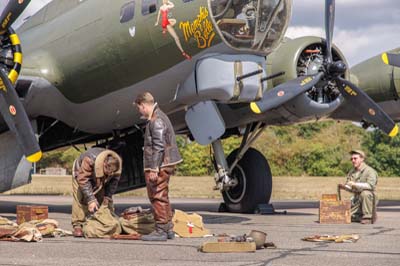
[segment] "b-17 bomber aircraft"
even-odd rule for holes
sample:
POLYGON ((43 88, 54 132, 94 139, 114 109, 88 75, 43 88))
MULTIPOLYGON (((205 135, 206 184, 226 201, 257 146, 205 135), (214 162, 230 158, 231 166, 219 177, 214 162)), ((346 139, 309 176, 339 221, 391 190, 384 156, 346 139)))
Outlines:
POLYGON ((216 188, 221 190, 227 210, 234 212, 253 212, 259 204, 268 203, 271 197, 272 183, 271 171, 265 156, 250 146, 268 125, 285 125, 322 119, 350 120, 376 126, 391 136, 396 136, 398 128, 394 121, 400 120, 400 104, 398 100, 400 91, 400 68, 393 68, 399 49, 371 59, 349 70, 343 53, 332 42, 334 24, 335 0, 326 0, 325 13, 326 38, 304 37, 293 39, 283 38, 291 16, 292 0, 53 0, 31 17, 14 33, 11 25, 30 1, 24 0, 10 0, 1 16, 0 71, 0 108, 2 116, 0 120, 0 192, 28 183, 30 178, 31 163, 40 159, 41 153, 70 145, 91 143, 117 151, 123 158, 123 172, 119 186, 120 192, 145 186, 142 158, 143 137, 142 132, 144 122, 132 104, 136 96, 143 91, 150 91, 170 118, 177 134, 186 136, 200 144, 212 146, 215 169, 216 188), (242 136, 242 144, 226 158, 221 140, 230 136, 242 136))

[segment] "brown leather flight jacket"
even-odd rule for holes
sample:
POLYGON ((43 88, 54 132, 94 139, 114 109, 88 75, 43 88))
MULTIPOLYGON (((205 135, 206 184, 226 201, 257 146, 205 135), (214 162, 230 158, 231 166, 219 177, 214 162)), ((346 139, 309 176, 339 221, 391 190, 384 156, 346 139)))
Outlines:
POLYGON ((158 172, 160 168, 175 165, 183 161, 177 147, 175 134, 171 123, 167 115, 158 108, 157 104, 155 104, 151 119, 147 122, 144 140, 144 171, 148 170, 158 172))
POLYGON ((75 160, 73 168, 73 175, 77 182, 87 204, 96 200, 95 194, 104 188, 104 197, 111 200, 114 193, 116 192, 121 174, 122 158, 113 151, 102 148, 94 147, 81 154, 79 158, 75 160), (111 176, 106 176, 104 173, 104 159, 110 154, 114 156, 120 161, 120 168, 111 176))

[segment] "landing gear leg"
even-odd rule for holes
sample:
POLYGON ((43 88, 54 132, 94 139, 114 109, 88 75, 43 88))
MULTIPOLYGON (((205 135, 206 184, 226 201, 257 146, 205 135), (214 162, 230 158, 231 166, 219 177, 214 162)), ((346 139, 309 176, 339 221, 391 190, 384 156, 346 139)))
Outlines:
POLYGON ((212 145, 214 153, 215 165, 217 173, 216 172, 215 177, 216 185, 214 189, 224 191, 222 190, 227 190, 231 187, 235 186, 237 183, 233 179, 229 177, 228 173, 229 169, 227 161, 225 157, 222 144, 220 138, 212 143, 212 145))
POLYGON ((265 127, 260 124, 254 125, 248 125, 241 144, 239 148, 235 150, 225 159, 220 140, 213 143, 214 156, 216 163, 217 172, 216 177, 217 188, 221 190, 224 200, 226 210, 231 212, 246 213, 254 213, 259 204, 268 204, 270 199, 272 190, 272 177, 270 168, 268 163, 264 156, 258 151, 250 147, 251 143, 259 136, 265 127))

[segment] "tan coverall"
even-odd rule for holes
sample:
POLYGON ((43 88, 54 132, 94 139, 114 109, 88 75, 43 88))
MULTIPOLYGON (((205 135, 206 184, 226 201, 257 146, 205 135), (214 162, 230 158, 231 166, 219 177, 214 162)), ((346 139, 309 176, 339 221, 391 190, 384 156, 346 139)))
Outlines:
POLYGON ((376 208, 378 201, 377 195, 375 190, 377 183, 378 178, 377 173, 374 169, 363 162, 360 167, 360 170, 353 169, 348 173, 347 178, 347 182, 352 181, 356 183, 362 184, 363 188, 356 188, 356 191, 351 199, 351 211, 352 221, 359 221, 362 219, 371 219, 373 214, 374 206, 374 202, 376 208), (369 187, 364 189, 364 186, 369 187))

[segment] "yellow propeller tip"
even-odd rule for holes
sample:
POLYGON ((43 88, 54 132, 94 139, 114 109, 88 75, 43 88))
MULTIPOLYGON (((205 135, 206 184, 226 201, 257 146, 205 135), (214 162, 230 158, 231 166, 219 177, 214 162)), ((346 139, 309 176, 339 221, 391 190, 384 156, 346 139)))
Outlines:
POLYGON ((257 114, 261 114, 261 111, 255 102, 251 102, 250 105, 251 110, 255 113, 257 114))
POLYGON ((383 53, 381 57, 383 62, 388 65, 389 63, 389 61, 387 53, 383 53))
POLYGON ((390 137, 395 137, 398 133, 399 129, 397 123, 394 128, 393 128, 389 134, 390 137))
POLYGON ((42 156, 42 152, 40 151, 36 153, 28 156, 26 158, 28 161, 33 163, 38 161, 40 160, 42 156))

